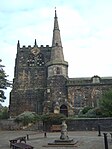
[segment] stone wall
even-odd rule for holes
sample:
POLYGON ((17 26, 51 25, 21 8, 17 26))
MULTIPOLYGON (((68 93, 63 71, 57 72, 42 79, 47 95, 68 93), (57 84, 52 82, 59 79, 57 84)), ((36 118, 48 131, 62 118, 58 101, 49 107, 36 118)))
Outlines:
MULTIPOLYGON (((68 131, 98 131, 98 124, 100 125, 101 131, 112 131, 112 118, 88 118, 86 119, 82 118, 78 119, 80 118, 73 120, 71 120, 67 121, 68 131)), ((27 130, 34 130, 32 131, 37 130, 35 131, 39 130, 43 130, 43 123, 41 122, 39 122, 33 125, 26 127, 26 128, 21 125, 20 125, 16 123, 12 120, 8 119, 10 120, 0 120, 0 130, 22 130, 20 129, 27 130)), ((47 130, 50 131, 50 130, 49 126, 47 130)))
POLYGON ((0 120, 0 130, 10 130, 8 131, 12 130, 10 131, 15 130, 20 130, 21 129, 21 125, 18 124, 13 121, 15 120, 10 119, 8 120, 0 120))
POLYGON ((28 126, 24 126, 21 124, 19 124, 15 122, 14 121, 13 119, 10 119, 6 120, 0 120, 0 130, 4 130, 2 131, 6 130, 10 131, 17 130, 24 130, 28 131, 26 130, 31 131, 35 131, 39 130, 39 131, 43 130, 43 122, 41 121, 34 124, 31 124, 31 122, 28 126))
POLYGON ((82 131, 89 130, 89 131, 96 130, 97 132, 98 128, 98 124, 100 125, 101 131, 112 131, 112 118, 90 118, 84 119, 86 118, 82 118, 78 119, 80 118, 77 119, 68 121, 67 123, 68 127, 68 131, 82 131))
POLYGON ((69 83, 68 86, 68 102, 72 102, 71 103, 74 108, 74 114, 77 115, 80 111, 81 110, 85 107, 87 106, 92 107, 98 107, 99 105, 99 100, 102 96, 102 94, 110 89, 111 91, 112 89, 112 85, 110 84, 94 84, 90 83, 92 84, 87 83, 89 84, 84 84, 80 85, 82 84, 77 85, 73 84, 69 86, 69 83))

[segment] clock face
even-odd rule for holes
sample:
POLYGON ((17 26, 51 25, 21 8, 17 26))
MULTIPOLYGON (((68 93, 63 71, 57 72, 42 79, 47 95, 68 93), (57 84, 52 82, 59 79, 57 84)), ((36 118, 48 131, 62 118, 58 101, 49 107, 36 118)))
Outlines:
POLYGON ((37 55, 40 51, 40 49, 36 47, 35 47, 30 51, 35 55, 37 55))

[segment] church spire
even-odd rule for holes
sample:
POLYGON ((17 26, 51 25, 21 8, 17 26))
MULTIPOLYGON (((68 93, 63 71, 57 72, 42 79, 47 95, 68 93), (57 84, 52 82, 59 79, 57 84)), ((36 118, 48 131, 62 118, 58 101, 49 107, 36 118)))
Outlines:
POLYGON ((55 10, 54 25, 53 34, 52 45, 51 56, 51 60, 53 63, 62 62, 60 63, 64 62, 63 47, 62 46, 60 32, 58 23, 58 19, 56 11, 56 8, 55 10))
POLYGON ((56 8, 55 10, 54 24, 53 35, 52 44, 51 53, 51 57, 49 62, 47 62, 48 70, 48 77, 53 76, 61 75, 62 77, 62 75, 66 77, 68 76, 68 62, 67 62, 64 60, 63 49, 61 41, 60 30, 59 31, 58 19, 56 11, 56 8))
POLYGON ((52 43, 52 47, 57 46, 63 47, 62 46, 61 39, 59 27, 58 23, 58 19, 56 10, 55 8, 55 12, 54 23, 53 36, 52 43))

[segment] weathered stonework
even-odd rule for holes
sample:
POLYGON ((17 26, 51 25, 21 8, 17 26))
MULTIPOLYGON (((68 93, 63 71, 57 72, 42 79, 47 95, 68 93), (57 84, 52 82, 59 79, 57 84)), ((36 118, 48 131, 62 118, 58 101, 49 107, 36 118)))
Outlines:
POLYGON ((80 111, 80 110, 86 106, 97 107, 99 106, 99 100, 104 92, 108 90, 112 89, 112 78, 108 78, 104 77, 106 78, 100 78, 100 82, 99 83, 95 83, 95 81, 93 84, 92 78, 82 78, 84 79, 80 78, 68 79, 67 85, 68 91, 68 101, 72 103, 73 106, 74 104, 74 109, 76 113, 80 111))
POLYGON ((103 78, 98 76, 94 76, 90 78, 68 78, 68 63, 64 59, 63 50, 60 33, 57 16, 55 10, 54 24, 53 35, 52 46, 45 46, 41 45, 39 48, 35 40, 34 46, 30 46, 26 47, 27 46, 20 47, 20 44, 18 40, 17 47, 17 53, 15 61, 15 68, 14 73, 13 86, 12 90, 10 94, 10 117, 14 117, 21 113, 25 111, 34 111, 39 114, 54 112, 55 113, 63 113, 68 116, 69 115, 77 114, 82 108, 86 106, 90 106, 95 107, 99 105, 99 99, 106 90, 112 89, 112 78, 107 77, 103 78))

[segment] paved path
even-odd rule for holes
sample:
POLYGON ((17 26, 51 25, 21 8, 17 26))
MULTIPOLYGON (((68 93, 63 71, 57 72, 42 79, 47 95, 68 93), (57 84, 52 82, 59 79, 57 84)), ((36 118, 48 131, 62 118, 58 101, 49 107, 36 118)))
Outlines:
MULTIPOLYGON (((9 140, 15 138, 15 137, 26 136, 26 134, 28 134, 35 133, 34 135, 31 135, 29 141, 28 139, 27 144, 34 146, 34 149, 105 149, 104 144, 104 142, 103 133, 99 138, 98 133, 99 132, 93 131, 80 131, 68 132, 68 135, 70 139, 74 138, 74 141, 78 141, 74 147, 43 147, 45 146, 49 143, 47 142, 52 142, 56 139, 59 139, 60 135, 60 133, 59 132, 55 133, 47 133, 47 138, 44 138, 44 134, 38 132, 36 133, 33 131, 0 131, 0 149, 10 149, 9 144, 9 140)), ((109 132, 108 135, 108 149, 112 149, 112 142, 109 132)))

